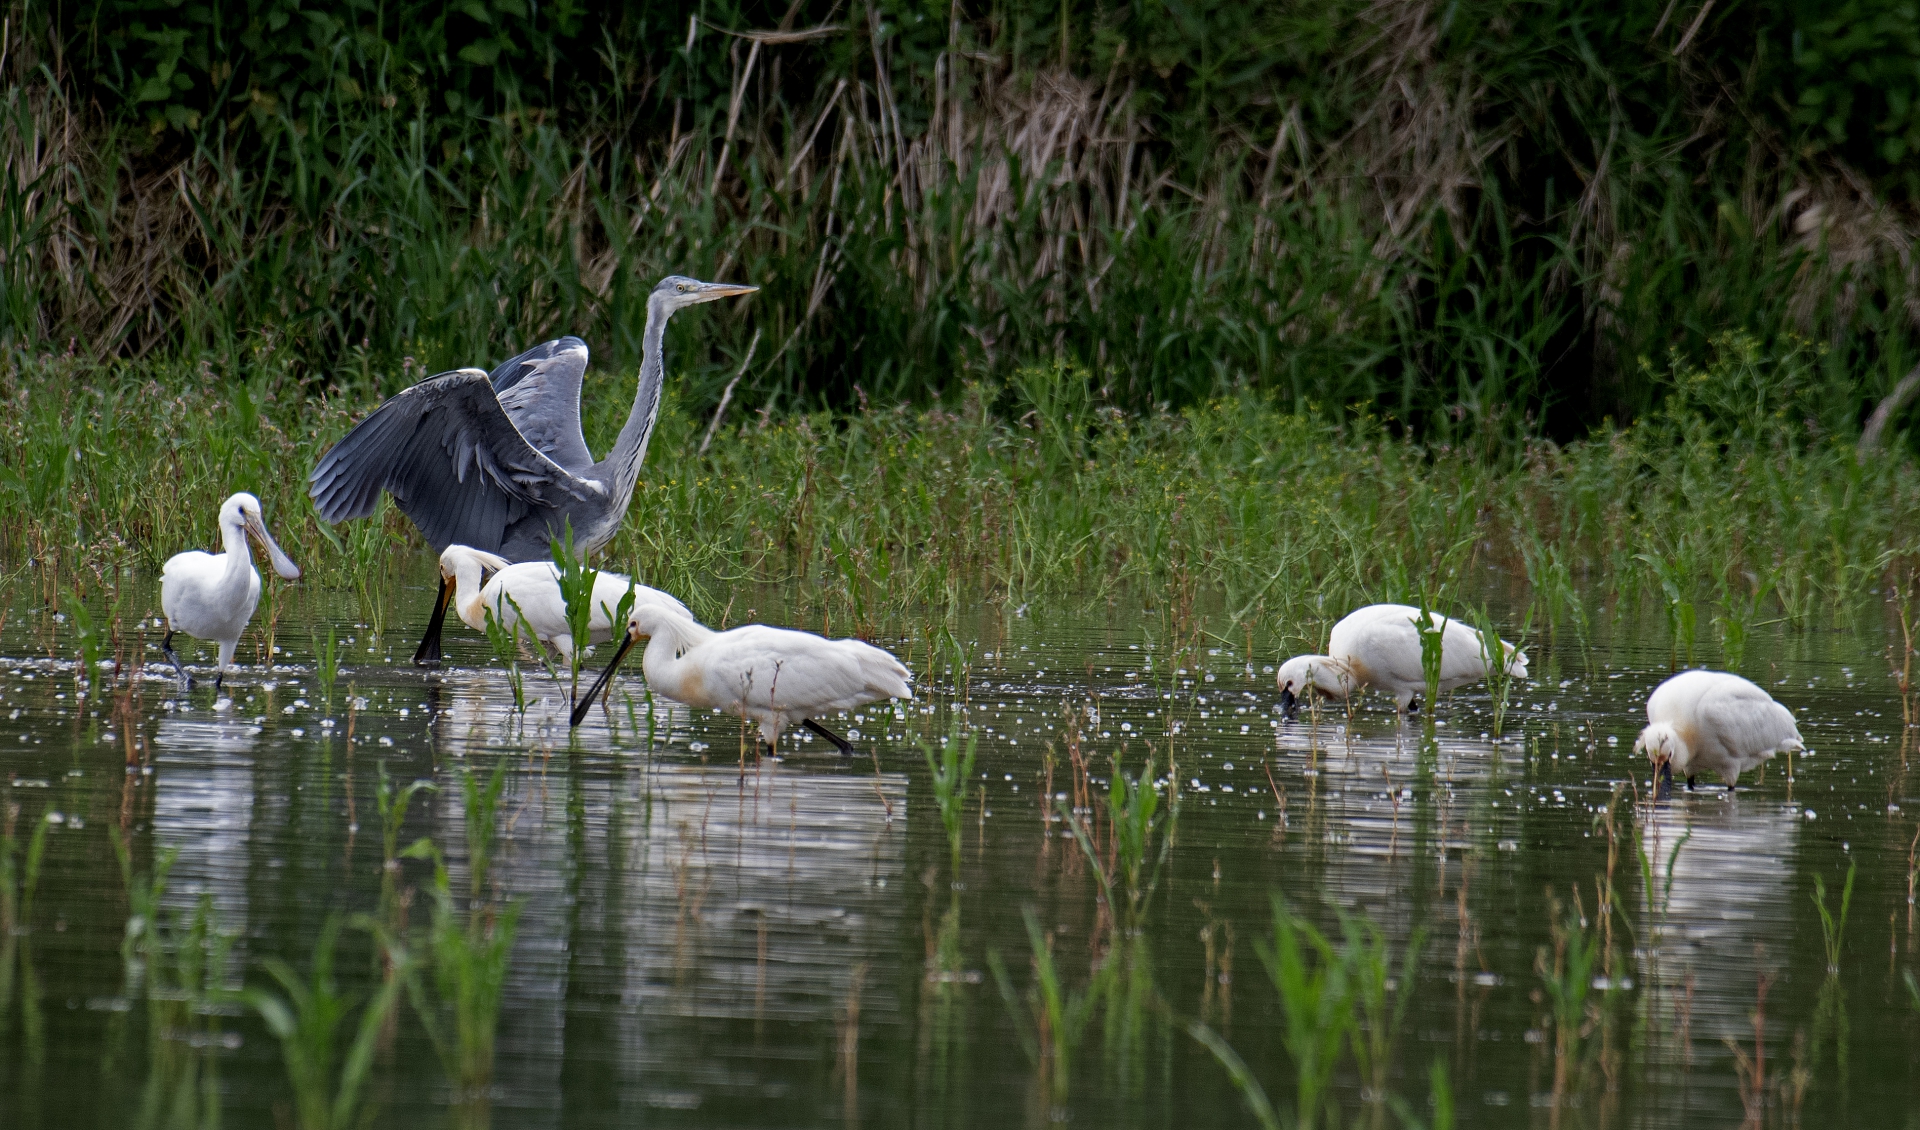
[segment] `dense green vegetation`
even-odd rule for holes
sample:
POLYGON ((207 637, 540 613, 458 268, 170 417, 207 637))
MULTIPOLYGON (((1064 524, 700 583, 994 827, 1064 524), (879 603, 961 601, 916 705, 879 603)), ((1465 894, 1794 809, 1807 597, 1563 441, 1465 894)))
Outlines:
POLYGON ((410 356, 429 370, 493 359, 562 330, 583 333, 605 361, 634 362, 645 287, 670 270, 763 284, 744 313, 683 330, 681 405, 701 415, 751 352, 740 394, 749 406, 922 402, 1056 359, 1084 375, 1101 403, 1148 416, 1250 391, 1451 443, 1479 436, 1576 438, 1604 418, 1637 418, 1671 390, 1668 349, 1699 358, 1715 335, 1738 330, 1778 355, 1798 336, 1825 346, 1808 360, 1820 426, 1847 435, 1913 364, 1915 147, 1920 141, 1920 14, 1892 0, 1369 3, 910 3, 525 4, 520 0, 301 6, 298 0, 96 1, 58 7, 11 4, 0 127, 0 332, 17 350, 198 365, 231 387, 265 352, 291 373, 283 399, 359 374, 393 387, 410 356))
MULTIPOLYGON (((1857 459, 1853 445, 1807 426, 1824 388, 1817 348, 1767 355, 1749 338, 1721 339, 1708 362, 1662 374, 1674 395, 1637 423, 1569 443, 1414 443, 1363 412, 1339 418, 1295 413, 1247 391, 1174 412, 1131 413, 1094 401, 1080 372, 1055 366, 1019 370, 1007 386, 972 385, 948 407, 733 416, 702 454, 708 421, 669 401, 627 524, 606 559, 683 596, 705 617, 738 621, 758 583, 800 581, 799 599, 842 630, 1032 597, 1144 600, 1179 631, 1312 637, 1360 598, 1436 596, 1473 604, 1505 590, 1517 605, 1535 604, 1537 627, 1583 637, 1620 599, 1664 610, 1677 652, 1717 646, 1735 667, 1750 627, 1783 616, 1798 623, 1909 583, 1920 556, 1920 472, 1908 458, 1857 459)), ((393 581, 427 578, 417 536, 402 515, 324 528, 302 495, 310 459, 371 405, 371 395, 309 396, 290 368, 259 363, 250 382, 120 377, 76 359, 1 374, 0 559, 38 562, 83 588, 113 583, 115 565, 150 573, 179 548, 210 542, 219 501, 240 486, 260 492, 276 534, 315 584, 357 588, 376 624, 420 614, 393 581)), ((599 375, 588 381, 588 438, 604 445, 626 414, 630 377, 599 375)))

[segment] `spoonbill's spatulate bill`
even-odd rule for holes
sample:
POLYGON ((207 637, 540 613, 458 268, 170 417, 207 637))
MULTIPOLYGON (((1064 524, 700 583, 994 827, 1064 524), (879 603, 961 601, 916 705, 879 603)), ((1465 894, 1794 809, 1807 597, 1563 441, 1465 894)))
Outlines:
MULTIPOLYGON (((430 377, 392 397, 364 419, 324 456, 310 476, 309 491, 323 520, 334 522, 371 515, 382 491, 389 493, 438 553, 457 543, 519 563, 547 557, 550 543, 570 523, 579 552, 594 554, 615 536, 627 510, 658 412, 664 373, 662 342, 667 320, 681 308, 756 291, 757 287, 669 276, 650 292, 636 396, 627 421, 606 459, 593 462, 580 425, 580 391, 589 353, 582 339, 567 336, 538 346, 493 370, 461 369, 430 377)), ((440 661, 439 638, 450 590, 443 578, 430 626, 414 658, 418 664, 440 661)))
MULTIPOLYGON (((1283 709, 1290 718, 1297 714, 1299 700, 1314 692, 1328 698, 1343 701, 1356 691, 1370 687, 1392 695, 1399 711, 1418 710, 1418 698, 1426 689, 1420 634, 1417 624, 1422 614, 1418 608, 1400 603, 1363 606, 1338 622, 1329 633, 1329 654, 1297 656, 1284 663, 1276 676, 1283 709)), ((1434 622, 1442 631, 1439 689, 1444 692, 1485 679, 1493 660, 1504 654, 1507 674, 1522 679, 1528 674, 1527 657, 1510 643, 1485 641, 1478 630, 1434 612, 1434 622)))
POLYGON ((718 632, 699 624, 681 610, 659 603, 637 605, 628 618, 626 638, 593 687, 574 708, 571 725, 578 726, 595 698, 613 677, 631 644, 646 638, 643 667, 650 691, 691 707, 716 709, 758 722, 763 742, 774 748, 784 727, 797 721, 851 755, 851 744, 818 721, 820 717, 888 698, 912 699, 910 672, 893 656, 878 647, 851 639, 830 640, 812 633, 751 624, 718 632))
POLYGON ((1680 774, 1692 790, 1698 773, 1709 770, 1721 773, 1731 794, 1740 775, 1783 751, 1795 752, 1805 748, 1791 712, 1753 682, 1732 673, 1688 669, 1666 680, 1648 697, 1648 723, 1635 742, 1635 751, 1645 753, 1659 768, 1663 781, 1680 774))
MULTIPOLYGON (((551 560, 511 563, 499 556, 455 544, 441 554, 442 581, 452 586, 451 604, 461 621, 484 633, 487 613, 510 632, 518 623, 537 640, 555 648, 563 660, 570 661, 574 645, 559 582, 559 568, 551 560), (482 584, 485 574, 493 575, 482 584)), ((660 590, 637 584, 624 575, 602 571, 596 573, 589 630, 591 643, 607 640, 615 634, 614 615, 631 587, 635 607, 644 602, 660 603, 691 619, 691 612, 676 598, 660 590)))
POLYGON ((239 639, 257 607, 262 580, 252 562, 247 538, 250 534, 264 548, 275 572, 291 581, 302 575, 298 567, 285 555, 266 529, 258 498, 242 491, 229 497, 220 509, 219 524, 224 551, 218 555, 195 550, 174 555, 164 566, 160 584, 162 608, 169 626, 161 647, 185 685, 193 685, 171 643, 176 632, 219 643, 216 688, 221 687, 239 639))

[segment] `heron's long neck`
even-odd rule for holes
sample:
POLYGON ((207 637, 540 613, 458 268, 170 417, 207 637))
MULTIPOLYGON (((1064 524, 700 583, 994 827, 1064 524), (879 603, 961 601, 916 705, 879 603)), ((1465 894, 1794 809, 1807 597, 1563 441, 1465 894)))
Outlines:
POLYGON ((618 504, 617 510, 623 511, 637 482, 650 437, 657 420, 664 378, 663 338, 669 314, 654 303, 650 303, 643 335, 643 356, 634 402, 628 419, 607 458, 613 495, 618 504))

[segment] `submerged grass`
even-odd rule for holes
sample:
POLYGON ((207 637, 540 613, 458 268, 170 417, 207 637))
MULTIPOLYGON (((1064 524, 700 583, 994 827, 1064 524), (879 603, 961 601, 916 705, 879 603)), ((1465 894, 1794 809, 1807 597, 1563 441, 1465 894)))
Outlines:
MULTIPOLYGON (((1064 395, 1085 382, 1046 368, 1006 387, 977 386, 943 407, 768 417, 725 428, 704 456, 697 451, 706 424, 670 395, 629 519, 605 560, 716 614, 741 583, 811 580, 803 599, 858 625, 916 608, 947 615, 981 602, 1145 592, 1187 611, 1202 597, 1272 636, 1312 636, 1325 607, 1525 584, 1541 632, 1586 639, 1598 605, 1651 599, 1667 610, 1676 660, 1692 651, 1696 604, 1710 606, 1733 655, 1749 625, 1850 606, 1920 560, 1920 468, 1895 452, 1863 460, 1848 442, 1809 433, 1794 408, 1755 418, 1705 410, 1741 391, 1780 396, 1804 376, 1804 356, 1761 357, 1749 341, 1726 339, 1703 367, 1676 360, 1689 392, 1642 421, 1561 445, 1537 439, 1516 447, 1413 443, 1387 420, 1293 411, 1248 393, 1177 412, 1131 413, 1064 395)), ((210 384, 186 370, 19 359, 0 369, 0 469, 0 562, 41 566, 103 608, 117 566, 153 573, 170 553, 211 541, 218 502, 237 488, 263 497, 269 521, 317 585, 360 589, 377 629, 398 578, 425 570, 417 536, 395 510, 338 528, 321 527, 303 497, 303 472, 375 400, 369 387, 311 395, 286 371, 264 363, 246 381, 210 384), (58 489, 30 485, 49 465, 60 468, 58 489)), ((624 376, 588 380, 588 436, 610 436, 631 392, 624 376)))
POLYGON ((364 1092, 379 1035, 395 1005, 402 978, 390 979, 362 1004, 357 995, 340 989, 333 972, 334 954, 343 921, 335 915, 324 926, 315 945, 310 972, 305 978, 280 958, 267 958, 262 964, 281 990, 280 994, 263 988, 248 989, 243 996, 281 1045, 287 1076, 294 1094, 292 1124, 300 1130, 342 1130, 360 1123, 366 1110, 364 1092), (358 1022, 349 1019, 358 1005, 358 1022))
POLYGON ((466 834, 468 889, 464 911, 458 903, 444 855, 431 841, 419 840, 402 855, 433 860, 430 917, 423 943, 431 958, 431 984, 409 972, 404 977, 414 1008, 454 1087, 454 1106, 461 1126, 482 1127, 488 1125, 498 1019, 505 995, 507 972, 522 903, 496 897, 492 882, 492 862, 500 836, 496 817, 506 778, 504 760, 483 780, 463 766, 460 774, 466 834))
MULTIPOLYGON (((1396 972, 1391 943, 1379 926, 1367 919, 1343 914, 1338 938, 1323 933, 1274 894, 1270 937, 1254 944, 1280 1004, 1279 1039, 1293 1070, 1294 1108, 1289 1119, 1278 1112, 1251 1068, 1225 1038, 1201 1022, 1188 1024, 1188 1032, 1214 1055, 1246 1102, 1258 1123, 1267 1130, 1341 1124, 1341 1110, 1332 1093, 1335 1076, 1350 1055, 1360 1079, 1362 1097, 1369 1109, 1368 1125, 1383 1126, 1389 1108, 1410 1125, 1406 1103, 1388 1090, 1397 1043, 1413 993, 1413 978, 1425 940, 1425 929, 1414 929, 1396 972)), ((1444 1068, 1437 1063, 1432 1077, 1435 1127, 1452 1123, 1452 1105, 1444 1068)))

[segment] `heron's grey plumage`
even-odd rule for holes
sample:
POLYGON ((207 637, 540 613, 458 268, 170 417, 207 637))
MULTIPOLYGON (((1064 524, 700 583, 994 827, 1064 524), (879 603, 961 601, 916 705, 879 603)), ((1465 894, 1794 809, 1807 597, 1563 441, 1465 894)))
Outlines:
POLYGON ((334 522, 371 515, 381 491, 389 492, 437 552, 459 543, 518 562, 546 558, 552 540, 570 522, 576 546, 591 554, 612 540, 624 517, 657 415, 664 375, 663 340, 666 320, 681 307, 756 289, 673 277, 662 280, 650 295, 633 411, 606 459, 593 461, 580 426, 580 391, 589 351, 581 338, 565 337, 536 346, 488 373, 466 368, 428 378, 384 402, 324 456, 310 477, 310 493, 323 520, 334 522))
POLYGON ((578 337, 566 336, 537 346, 499 365, 488 376, 503 408, 527 441, 562 467, 577 474, 586 471, 594 463, 580 427, 581 390, 589 356, 587 344, 578 337))

